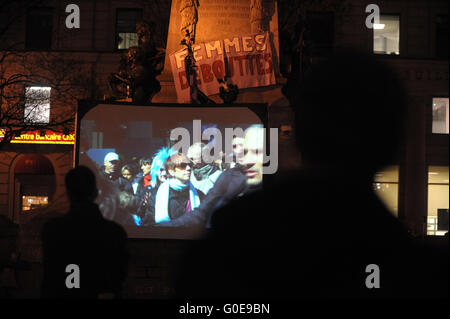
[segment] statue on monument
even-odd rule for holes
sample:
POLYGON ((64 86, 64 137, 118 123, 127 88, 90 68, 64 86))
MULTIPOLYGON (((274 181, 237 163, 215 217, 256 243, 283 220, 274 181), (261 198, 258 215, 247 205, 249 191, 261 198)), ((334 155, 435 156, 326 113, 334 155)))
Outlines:
POLYGON ((181 15, 181 24, 180 29, 183 39, 187 33, 193 39, 193 43, 195 43, 196 30, 196 26, 198 21, 198 14, 199 0, 181 0, 180 7, 179 11, 181 15))
POLYGON ((181 44, 186 46, 188 53, 184 60, 185 70, 187 79, 190 89, 190 103, 203 104, 215 104, 215 102, 209 98, 198 88, 197 83, 197 66, 192 47, 194 43, 194 38, 192 34, 187 29, 185 37, 181 42, 181 44))
POLYGON ((239 89, 237 85, 228 82, 229 77, 227 76, 226 76, 222 79, 217 79, 217 80, 219 84, 219 96, 224 102, 225 103, 230 104, 234 102, 237 98, 239 93, 239 89))
POLYGON ((259 33, 268 31, 270 29, 269 24, 274 8, 272 0, 250 0, 250 13, 251 33, 259 33))
POLYGON ((113 97, 116 99, 131 97, 133 102, 143 104, 150 102, 155 94, 159 92, 161 88, 159 82, 155 77, 162 72, 165 54, 165 50, 161 48, 156 48, 151 38, 151 34, 152 28, 147 22, 138 22, 136 25, 138 40, 138 46, 131 47, 122 55, 118 72, 112 74, 109 78, 109 83, 113 93, 113 97))

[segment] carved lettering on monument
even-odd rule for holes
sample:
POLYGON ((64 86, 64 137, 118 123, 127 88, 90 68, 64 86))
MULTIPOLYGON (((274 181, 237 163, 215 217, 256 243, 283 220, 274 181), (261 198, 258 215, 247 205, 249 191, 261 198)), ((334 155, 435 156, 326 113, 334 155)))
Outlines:
MULTIPOLYGON (((232 0, 201 0, 202 5, 199 9, 199 16, 202 21, 207 20, 207 25, 215 24, 219 29, 224 27, 229 30, 230 27, 235 30, 231 33, 236 35, 240 27, 248 23, 250 18, 249 0, 240 1, 232 0)), ((246 32, 250 32, 249 28, 246 32)))

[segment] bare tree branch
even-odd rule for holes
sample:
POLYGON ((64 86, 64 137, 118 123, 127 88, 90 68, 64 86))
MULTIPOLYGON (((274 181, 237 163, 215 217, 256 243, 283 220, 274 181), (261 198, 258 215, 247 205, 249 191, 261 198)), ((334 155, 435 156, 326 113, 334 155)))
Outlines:
POLYGON ((15 136, 33 130, 49 130, 57 132, 63 132, 73 128, 77 99, 88 98, 91 84, 89 80, 88 64, 77 60, 65 53, 45 52, 29 52, 23 53, 3 51, 0 54, 0 104, 1 108, 0 117, 0 127, 4 136, 0 144, 0 148, 15 136), (46 87, 50 89, 36 89, 39 87, 46 87), (37 87, 33 90, 26 88, 30 87, 37 87), (45 115, 50 113, 49 118, 45 115))

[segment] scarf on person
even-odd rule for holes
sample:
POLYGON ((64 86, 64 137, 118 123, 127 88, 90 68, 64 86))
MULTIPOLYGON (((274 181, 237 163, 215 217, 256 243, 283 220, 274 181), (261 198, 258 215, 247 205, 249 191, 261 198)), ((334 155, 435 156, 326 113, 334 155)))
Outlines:
POLYGON ((197 192, 195 188, 190 181, 188 184, 182 184, 178 179, 172 178, 160 184, 156 195, 155 214, 155 222, 160 223, 166 221, 170 221, 168 209, 169 205, 169 192, 170 188, 176 191, 182 190, 189 186, 189 198, 186 211, 188 212, 196 208, 200 205, 200 200, 197 192))
POLYGON ((148 175, 145 175, 143 179, 144 185, 144 187, 146 187, 150 185, 151 183, 152 176, 150 174, 146 174, 148 175))
POLYGON ((213 165, 208 164, 198 169, 197 168, 193 170, 193 173, 197 181, 201 181, 207 178, 218 169, 213 165))

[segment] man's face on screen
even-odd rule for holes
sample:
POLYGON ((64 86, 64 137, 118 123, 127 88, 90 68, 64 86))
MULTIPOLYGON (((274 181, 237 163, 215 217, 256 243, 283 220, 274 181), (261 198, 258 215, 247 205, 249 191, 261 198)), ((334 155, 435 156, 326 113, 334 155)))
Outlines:
POLYGON ((259 185, 262 181, 263 175, 263 154, 264 132, 264 128, 251 128, 246 131, 246 134, 244 140, 244 151, 243 164, 246 168, 247 184, 253 186, 259 185))
POLYGON ((105 171, 105 173, 109 174, 114 173, 118 170, 119 162, 120 161, 114 160, 112 161, 104 161, 105 171))

